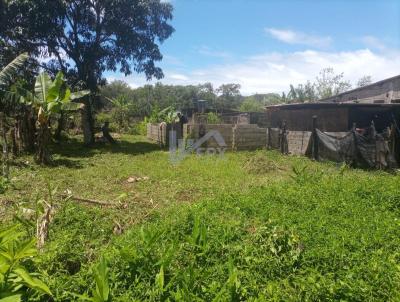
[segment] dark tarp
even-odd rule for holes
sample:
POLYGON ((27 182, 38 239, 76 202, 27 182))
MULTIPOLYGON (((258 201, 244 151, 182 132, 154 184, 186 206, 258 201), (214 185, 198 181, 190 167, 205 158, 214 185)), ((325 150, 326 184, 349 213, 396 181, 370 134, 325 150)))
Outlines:
MULTIPOLYGON (((315 134, 318 141, 317 151, 318 160, 328 160, 338 162, 345 162, 353 166, 367 168, 394 168, 397 166, 393 156, 390 152, 387 141, 379 134, 370 135, 372 133, 361 134, 356 131, 350 131, 341 136, 337 136, 323 132, 317 129, 315 134)), ((312 135, 306 152, 306 156, 313 157, 315 145, 314 142, 314 135, 312 135)))

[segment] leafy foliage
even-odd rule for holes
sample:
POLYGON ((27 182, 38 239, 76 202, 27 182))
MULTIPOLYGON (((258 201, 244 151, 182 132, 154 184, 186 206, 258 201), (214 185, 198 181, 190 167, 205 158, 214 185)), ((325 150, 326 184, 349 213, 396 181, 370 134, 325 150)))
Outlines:
POLYGON ((28 53, 24 53, 20 55, 7 65, 0 71, 0 87, 8 85, 18 70, 24 65, 28 58, 28 53))
POLYGON ((175 122, 177 118, 177 113, 172 106, 170 106, 161 110, 157 107, 155 107, 151 114, 149 118, 149 122, 152 123, 158 123, 162 122, 171 123, 175 122))
POLYGON ((0 72, 0 110, 4 113, 9 113, 13 108, 17 102, 18 97, 15 92, 12 91, 11 87, 11 83, 20 68, 24 65, 28 58, 28 56, 25 52, 16 58, 2 69, 0 72))
POLYGON ((47 164, 51 161, 48 146, 50 138, 50 118, 59 114, 64 110, 73 110, 79 108, 79 104, 71 102, 86 96, 90 93, 87 89, 86 91, 71 92, 67 85, 67 83, 62 72, 58 72, 53 82, 50 77, 46 72, 42 72, 37 76, 33 93, 22 89, 21 99, 25 104, 29 104, 35 109, 39 126, 39 131, 37 137, 37 159, 40 163, 47 164))
POLYGON ((288 94, 283 94, 282 98, 284 102, 289 103, 295 102, 299 103, 308 102, 314 102, 321 99, 333 96, 351 89, 351 82, 344 80, 344 73, 336 74, 332 68, 325 68, 320 71, 318 76, 316 77, 314 82, 307 81, 305 84, 300 84, 296 87, 290 84, 290 89, 288 94))
POLYGON ((264 107, 262 103, 253 98, 246 98, 241 104, 239 108, 240 111, 245 112, 260 112, 264 111, 264 107))
POLYGON ((207 112, 207 123, 210 124, 216 124, 221 123, 221 120, 217 114, 213 112, 209 112, 208 114, 207 112))
POLYGON ((24 265, 24 262, 31 257, 36 256, 35 241, 34 239, 24 239, 19 225, 13 225, 13 226, 0 230, 0 301, 21 301, 22 297, 28 297, 35 293, 45 294, 51 296, 52 294, 46 284, 44 283, 33 274, 28 272, 24 265))
POLYGON ((357 87, 363 87, 372 83, 372 77, 370 76, 364 76, 360 78, 357 83, 357 87))

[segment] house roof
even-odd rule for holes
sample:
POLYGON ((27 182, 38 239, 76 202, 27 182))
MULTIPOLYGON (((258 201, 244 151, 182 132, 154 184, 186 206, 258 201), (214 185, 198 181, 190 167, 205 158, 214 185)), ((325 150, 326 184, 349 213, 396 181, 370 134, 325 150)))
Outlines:
POLYGON ((285 104, 275 105, 265 106, 266 110, 283 109, 317 109, 332 108, 355 107, 359 107, 380 108, 384 107, 389 108, 394 108, 392 107, 400 108, 400 103, 344 103, 337 103, 319 102, 314 103, 301 103, 285 104))
POLYGON ((387 82, 390 82, 395 80, 400 79, 400 75, 399 75, 389 78, 376 82, 360 87, 346 91, 336 95, 318 100, 318 102, 327 102, 331 100, 342 96, 347 94, 359 91, 366 89, 368 89, 376 85, 383 84, 387 82))

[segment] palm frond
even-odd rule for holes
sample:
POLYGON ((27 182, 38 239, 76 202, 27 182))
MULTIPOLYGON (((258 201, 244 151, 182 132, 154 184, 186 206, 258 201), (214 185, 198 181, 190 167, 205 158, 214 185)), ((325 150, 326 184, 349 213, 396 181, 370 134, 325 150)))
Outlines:
POLYGON ((27 53, 24 53, 20 55, 7 65, 0 71, 0 85, 7 85, 8 83, 16 73, 18 69, 22 67, 29 57, 27 53))

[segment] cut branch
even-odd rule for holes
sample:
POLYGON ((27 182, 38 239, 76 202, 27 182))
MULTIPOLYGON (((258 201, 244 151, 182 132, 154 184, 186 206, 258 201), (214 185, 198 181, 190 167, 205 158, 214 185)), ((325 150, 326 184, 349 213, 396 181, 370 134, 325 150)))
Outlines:
POLYGON ((112 203, 108 202, 100 201, 92 199, 84 198, 71 195, 63 194, 60 196, 64 198, 69 198, 77 201, 87 203, 104 206, 117 206, 117 204, 116 203, 112 203))

